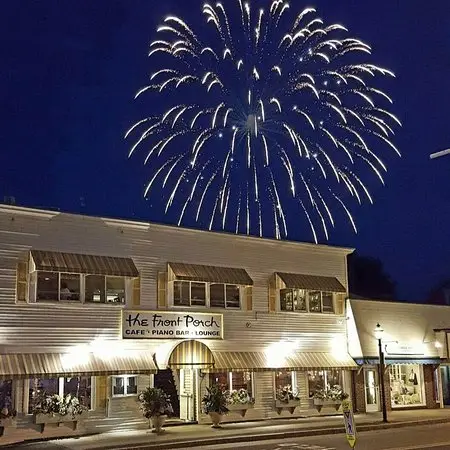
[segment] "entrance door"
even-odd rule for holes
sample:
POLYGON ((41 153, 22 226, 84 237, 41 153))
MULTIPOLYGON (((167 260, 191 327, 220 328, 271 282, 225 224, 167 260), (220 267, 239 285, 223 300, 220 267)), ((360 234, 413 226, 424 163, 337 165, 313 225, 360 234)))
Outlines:
POLYGON ((188 422, 192 422, 196 420, 195 409, 195 405, 196 397, 195 399, 196 385, 196 369, 182 369, 178 372, 180 372, 180 419, 184 420, 188 422))
POLYGON ((444 407, 450 407, 450 366, 441 366, 440 368, 441 372, 442 394, 442 399, 444 407))
POLYGON ((364 369, 365 389, 366 412, 375 412, 380 410, 379 401, 379 389, 377 379, 377 373, 376 369, 364 369))
POLYGON ((154 376, 154 385, 155 387, 163 389, 165 393, 169 396, 174 412, 174 417, 180 417, 180 403, 177 390, 175 383, 174 377, 171 369, 164 370, 159 370, 154 376))

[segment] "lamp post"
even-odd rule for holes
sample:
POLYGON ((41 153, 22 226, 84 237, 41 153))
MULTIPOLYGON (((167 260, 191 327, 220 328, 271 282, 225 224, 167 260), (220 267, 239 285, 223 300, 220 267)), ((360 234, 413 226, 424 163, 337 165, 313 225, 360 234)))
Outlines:
POLYGON ((387 416, 386 402, 385 391, 384 375, 385 365, 384 354, 382 346, 382 336, 384 331, 378 322, 375 329, 375 334, 378 341, 379 361, 379 376, 381 388, 380 393, 381 391, 381 400, 382 414, 383 422, 388 423, 387 416))

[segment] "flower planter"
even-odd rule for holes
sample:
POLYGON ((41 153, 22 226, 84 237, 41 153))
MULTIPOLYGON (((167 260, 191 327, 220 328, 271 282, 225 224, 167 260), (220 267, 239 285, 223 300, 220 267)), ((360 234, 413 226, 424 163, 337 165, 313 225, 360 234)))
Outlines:
POLYGON ((9 418, 0 419, 0 437, 3 436, 4 433, 6 428, 16 428, 17 423, 14 417, 7 417, 9 418))
POLYGON ((43 433, 47 424, 56 424, 57 426, 61 426, 61 424, 70 426, 74 431, 78 428, 78 423, 82 421, 86 417, 86 412, 81 414, 75 415, 69 414, 65 415, 57 414, 49 415, 51 414, 34 414, 34 423, 40 426, 40 432, 43 433))
POLYGON ((211 429, 212 428, 221 428, 220 423, 222 419, 222 414, 215 412, 209 412, 209 415, 211 419, 212 423, 211 429))
POLYGON ((281 410, 287 409, 292 415, 296 407, 300 406, 300 400, 290 400, 286 402, 280 400, 276 400, 275 407, 279 415, 283 411, 281 410))
POLYGON ((160 433, 164 431, 163 428, 162 428, 166 420, 167 416, 163 415, 157 415, 151 417, 151 423, 153 428, 152 431, 154 433, 160 433))
POLYGON ((314 399, 314 404, 318 412, 320 413, 323 407, 333 407, 338 411, 341 405, 341 401, 337 400, 333 400, 325 399, 324 400, 320 399, 314 399))
POLYGON ((228 408, 230 412, 239 413, 244 418, 248 409, 253 409, 255 404, 251 403, 242 403, 240 404, 231 404, 227 405, 227 409, 228 408))

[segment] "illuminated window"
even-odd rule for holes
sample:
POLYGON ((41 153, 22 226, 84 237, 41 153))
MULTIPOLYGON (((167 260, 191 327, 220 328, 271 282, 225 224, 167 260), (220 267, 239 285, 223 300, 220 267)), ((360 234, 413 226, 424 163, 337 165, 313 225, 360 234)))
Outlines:
POLYGON ((28 412, 32 413, 34 405, 40 398, 56 394, 62 396, 70 394, 78 398, 81 404, 90 409, 92 408, 92 377, 86 376, 78 376, 80 377, 58 378, 35 378, 30 380, 29 385, 29 393, 28 412))
POLYGON ((322 390, 327 390, 331 389, 336 386, 342 387, 343 380, 342 371, 335 369, 331 369, 329 370, 320 370, 308 371, 308 383, 309 397, 313 398, 315 393, 322 390))
POLYGON ((116 376, 112 377, 112 397, 123 396, 137 395, 137 376, 133 375, 125 375, 121 376, 116 376))
POLYGON ((209 373, 209 382, 210 386, 218 384, 222 386, 224 390, 229 391, 237 391, 241 389, 245 389, 250 397, 254 396, 253 395, 253 378, 251 372, 220 372, 216 373, 209 373))
POLYGON ((394 364, 389 366, 389 370, 392 408, 398 408, 412 406, 419 406, 425 404, 425 399, 423 391, 423 366, 418 364, 394 364))
POLYGON ((294 289, 289 288, 285 289, 280 289, 280 310, 283 311, 299 312, 324 313, 334 313, 333 293, 329 292, 315 291, 307 291, 303 289, 294 289))

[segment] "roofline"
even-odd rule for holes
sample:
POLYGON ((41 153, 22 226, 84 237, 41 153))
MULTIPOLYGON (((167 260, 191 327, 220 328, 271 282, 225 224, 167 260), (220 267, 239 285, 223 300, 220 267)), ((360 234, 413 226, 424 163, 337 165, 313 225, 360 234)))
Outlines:
POLYGON ((163 229, 169 231, 182 231, 194 233, 205 233, 223 236, 228 236, 246 241, 256 241, 281 245, 305 247, 320 250, 332 251, 348 255, 354 252, 355 248, 335 246, 322 244, 316 244, 298 241, 283 240, 279 240, 272 238, 264 238, 227 232, 222 232, 203 230, 186 227, 179 227, 172 225, 141 221, 110 217, 92 216, 83 214, 66 212, 58 210, 43 209, 4 204, 0 202, 0 212, 20 214, 50 219, 58 215, 63 214, 69 216, 96 218, 102 220, 108 225, 134 228, 144 230, 148 230, 150 227, 163 229))
POLYGON ((399 304, 402 305, 413 305, 429 307, 433 307, 450 308, 450 306, 448 305, 441 305, 425 303, 421 303, 409 301, 401 301, 397 300, 395 301, 383 299, 379 299, 357 298, 352 298, 351 293, 348 298, 349 301, 354 302, 363 302, 368 303, 366 302, 379 303, 399 304))

